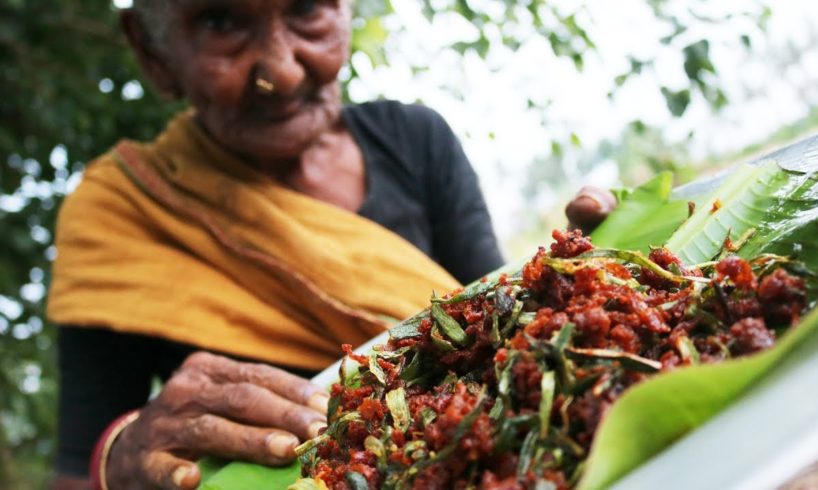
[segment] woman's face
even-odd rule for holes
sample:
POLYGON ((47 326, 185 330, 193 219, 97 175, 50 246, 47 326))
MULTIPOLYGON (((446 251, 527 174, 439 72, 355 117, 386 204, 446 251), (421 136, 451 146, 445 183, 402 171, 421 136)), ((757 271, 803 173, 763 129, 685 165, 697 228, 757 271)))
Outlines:
POLYGON ((164 68, 175 89, 182 93, 196 109, 203 124, 216 140, 233 151, 251 160, 266 161, 297 157, 317 136, 337 122, 341 108, 340 92, 336 78, 348 55, 350 32, 350 14, 347 0, 175 0, 168 19, 169 25, 162 55, 164 68), (275 85, 271 95, 259 89, 256 81, 260 78, 275 85))

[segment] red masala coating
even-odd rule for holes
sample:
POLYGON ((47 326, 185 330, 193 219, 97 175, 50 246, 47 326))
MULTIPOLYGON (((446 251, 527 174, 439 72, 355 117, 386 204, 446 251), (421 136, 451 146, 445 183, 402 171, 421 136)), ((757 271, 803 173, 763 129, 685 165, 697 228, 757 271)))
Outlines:
POLYGON ((573 258, 578 256, 593 249, 590 237, 584 237, 580 230, 565 231, 559 230, 553 230, 552 235, 555 241, 551 246, 552 257, 561 258, 573 258))
POLYGON ((564 312, 556 312, 551 308, 543 308, 538 310, 534 321, 525 327, 525 333, 531 337, 543 339, 550 339, 554 333, 560 331, 569 320, 568 315, 564 312))
POLYGON ((623 351, 630 353, 638 353, 641 349, 641 341, 638 335, 634 331, 634 330, 627 326, 622 324, 617 324, 610 332, 610 340, 621 347, 623 351))
POLYGON ((716 269, 722 278, 728 277, 737 288, 747 290, 755 289, 757 286, 756 278, 751 266, 748 262, 736 256, 729 256, 721 261, 716 265, 716 269))
POLYGON ((734 338, 734 342, 731 348, 731 352, 735 355, 743 355, 750 354, 770 348, 775 342, 775 332, 767 329, 764 320, 759 318, 745 318, 732 325, 730 329, 730 333, 734 338))
MULTIPOLYGON (((504 276, 495 289, 462 301, 442 304, 443 311, 467 334, 468 342, 443 348, 430 337, 437 320, 430 315, 419 323, 416 337, 390 341, 385 352, 408 348, 411 355, 381 357, 376 362, 385 375, 384 384, 368 371, 369 357, 347 353, 364 368, 359 384, 335 385, 331 392, 339 407, 332 423, 351 413, 357 417, 317 446, 313 459, 304 464, 305 474, 322 480, 333 490, 350 490, 346 475, 352 471, 364 477, 374 490, 414 467, 406 482, 413 489, 452 489, 519 490, 532 488, 540 478, 561 490, 572 487, 570 477, 589 452, 596 431, 613 404, 627 389, 651 376, 651 370, 667 371, 698 363, 712 363, 769 349, 777 340, 773 329, 795 325, 806 306, 805 281, 779 268, 756 275, 751 262, 732 256, 720 261, 710 273, 718 287, 696 288, 692 281, 671 281, 647 268, 611 259, 578 257, 594 248, 579 232, 556 231, 550 252, 543 248, 523 268, 521 276, 504 276), (553 372, 557 382, 549 417, 550 430, 562 435, 547 443, 560 446, 560 461, 549 451, 522 469, 522 440, 536 431, 544 399, 543 372, 553 372), (408 430, 397 430, 385 393, 403 388, 410 422, 408 430), (409 379, 401 375, 418 356, 426 361, 409 379), (556 257, 571 267, 558 270, 549 266, 556 257), (374 437, 385 453, 378 457, 371 446, 374 437), (555 341, 571 332, 558 354, 555 341), (503 422, 512 419, 524 421, 508 429, 503 422), (511 317, 515 306, 526 322, 511 317), (562 383, 571 383, 571 392, 560 391, 562 383), (616 356, 630 354, 629 362, 616 356)), ((648 259, 675 276, 704 278, 702 270, 685 268, 680 260, 666 249, 654 249, 648 259)), ((460 291, 444 296, 453 299, 460 291)))
MULTIPOLYGON (((701 272, 697 270, 690 270, 684 267, 682 261, 666 248, 656 248, 651 250, 648 258, 663 269, 672 272, 676 271, 680 273, 684 276, 701 276, 701 272)), ((640 273, 640 282, 657 289, 669 289, 674 285, 658 275, 653 271, 643 268, 640 273)))
POLYGON ((374 422, 382 421, 384 418, 387 410, 383 403, 378 400, 370 398, 365 398, 357 409, 361 416, 365 421, 374 422))
POLYGON ((778 269, 762 279, 758 292, 759 299, 765 313, 765 318, 770 324, 784 326, 795 325, 800 319, 800 315, 806 305, 805 290, 805 282, 802 278, 793 276, 783 269, 778 269))

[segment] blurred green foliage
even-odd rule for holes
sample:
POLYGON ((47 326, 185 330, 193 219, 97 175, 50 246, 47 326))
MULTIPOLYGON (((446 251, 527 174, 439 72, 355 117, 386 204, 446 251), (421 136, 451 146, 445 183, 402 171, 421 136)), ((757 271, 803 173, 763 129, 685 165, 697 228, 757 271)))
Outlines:
MULTIPOLYGON (((75 186, 86 163, 122 138, 151 139, 180 105, 166 101, 140 82, 140 74, 119 32, 116 8, 99 1, 0 0, 0 174, 0 433, 0 488, 43 488, 51 478, 48 462, 55 448, 57 375, 55 354, 56 332, 43 318, 45 292, 49 281, 49 264, 57 252, 52 245, 53 227, 60 199, 75 186)), ((459 13, 479 29, 478 40, 451 46, 460 53, 474 52, 486 56, 492 46, 493 33, 500 32, 499 41, 512 49, 519 45, 520 27, 532 28, 547 39, 555 54, 570 58, 578 70, 582 70, 584 57, 595 48, 594 35, 576 13, 566 15, 546 0, 475 2, 464 0, 423 0, 424 12, 429 18, 445 13, 459 13)), ((681 90, 658 87, 667 99, 669 110, 676 116, 683 114, 693 93, 699 92, 717 109, 728 102, 718 87, 717 70, 710 58, 706 39, 682 47, 689 86, 681 90)), ((375 65, 390 63, 383 45, 390 33, 381 19, 393 10, 389 0, 357 0, 353 49, 366 54, 375 65)), ((660 138, 635 122, 619 148, 599 148, 600 155, 628 154, 649 160, 654 171, 673 167, 677 153, 669 157, 660 138)), ((658 18, 675 26, 674 35, 660 41, 670 43, 687 28, 664 11, 664 1, 650 1, 658 18)), ((611 85, 622 86, 629 77, 651 67, 651 60, 633 60, 629 71, 618 76, 611 85)), ((555 142, 551 159, 558 160, 563 149, 555 142)), ((547 163, 536 168, 555 171, 561 167, 547 163)), ((580 146, 579 137, 573 135, 567 145, 580 146)), ((761 26, 764 16, 755 19, 761 26)))

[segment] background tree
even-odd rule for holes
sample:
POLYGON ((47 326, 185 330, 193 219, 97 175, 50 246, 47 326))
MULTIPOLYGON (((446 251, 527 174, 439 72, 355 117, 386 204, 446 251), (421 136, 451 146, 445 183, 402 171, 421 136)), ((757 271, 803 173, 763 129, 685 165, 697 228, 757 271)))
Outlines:
MULTIPOLYGON (((0 402, 0 488, 43 488, 50 477, 48 462, 54 448, 57 378, 55 354, 56 331, 44 319, 44 300, 49 280, 49 267, 57 252, 52 244, 54 219, 61 199, 78 184, 85 164, 123 138, 150 140, 181 105, 163 100, 141 82, 140 74, 118 30, 116 7, 89 0, 50 2, 39 0, 0 0, 0 169, 0 402)), ((477 34, 442 47, 462 61, 478 57, 491 61, 494 52, 513 53, 532 39, 544 40, 556 56, 570 61, 574 70, 582 71, 597 49, 596 36, 584 2, 553 2, 542 0, 422 0, 422 12, 429 21, 455 18, 470 24, 477 34)), ((666 145, 663 133, 638 120, 627 126, 620 140, 589 148, 582 146, 582 136, 549 119, 549 101, 529 97, 526 110, 538 115, 554 134, 541 143, 542 152, 528 167, 530 185, 522 191, 533 202, 547 189, 568 181, 565 162, 570 160, 581 173, 595 169, 601 162, 612 161, 624 171, 626 181, 638 180, 645 165, 652 171, 676 167, 687 159, 683 144, 666 145)), ((679 62, 687 80, 684 86, 669 87, 656 83, 653 89, 665 97, 669 113, 681 117, 698 98, 719 111, 731 103, 720 84, 718 67, 711 55, 711 39, 689 34, 691 22, 708 24, 717 29, 725 22, 741 22, 745 26, 736 41, 748 46, 763 32, 770 9, 755 2, 738 14, 713 19, 685 10, 680 15, 673 1, 651 0, 650 4, 656 22, 672 27, 669 34, 655 41, 683 54, 679 62)), ((407 33, 393 12, 399 1, 357 0, 353 51, 367 63, 351 63, 342 78, 352 90, 361 78, 359 67, 388 66, 409 53, 390 50, 390 41, 407 33)), ((625 71, 610 79, 611 98, 634 78, 655 70, 654 60, 633 56, 625 71)), ((411 73, 420 74, 438 68, 414 61, 411 73)), ((462 97, 460 86, 443 83, 440 89, 462 97)), ((490 140, 493 134, 463 136, 490 140)), ((546 223, 534 215, 536 228, 546 223)))

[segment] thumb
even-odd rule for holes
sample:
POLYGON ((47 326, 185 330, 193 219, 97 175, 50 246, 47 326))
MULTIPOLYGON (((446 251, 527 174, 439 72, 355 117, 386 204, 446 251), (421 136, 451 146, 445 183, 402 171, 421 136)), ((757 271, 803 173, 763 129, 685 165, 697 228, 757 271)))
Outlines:
POLYGON ((595 228, 616 208, 618 203, 616 197, 609 191, 595 187, 587 186, 582 188, 576 196, 567 206, 565 211, 570 223, 575 227, 580 228, 584 231, 589 231, 595 228))

